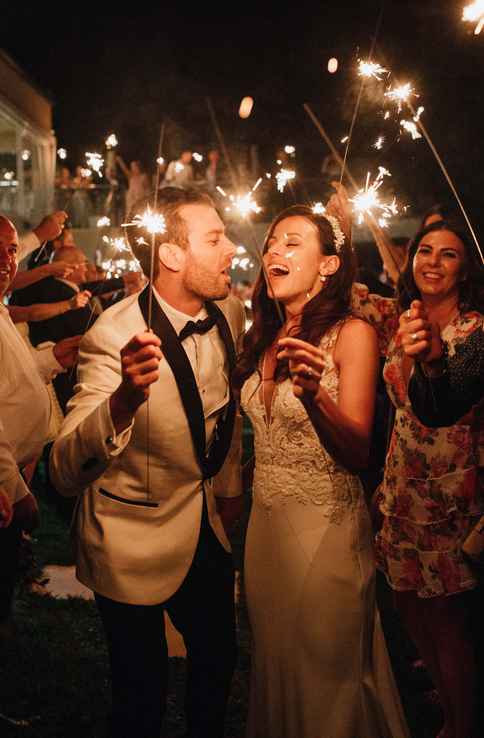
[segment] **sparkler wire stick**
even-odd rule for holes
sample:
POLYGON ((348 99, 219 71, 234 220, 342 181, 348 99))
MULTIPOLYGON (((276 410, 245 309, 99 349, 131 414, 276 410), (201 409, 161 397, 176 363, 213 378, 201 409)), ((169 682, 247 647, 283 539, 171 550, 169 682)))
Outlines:
MULTIPOLYGON (((309 105, 306 102, 303 106, 306 112, 312 121, 338 162, 342 163, 343 160, 319 120, 314 113, 309 105)), ((388 252, 395 268, 401 280, 403 288, 409 297, 411 297, 410 292, 403 278, 402 272, 400 267, 392 252, 388 248, 388 252)), ((346 167, 345 173, 353 188, 358 192, 359 188, 347 165, 346 167)), ((378 224, 372 213, 368 213, 366 217, 370 218, 374 225, 378 227, 378 224)))
POLYGON ((45 249, 47 245, 48 241, 46 240, 41 243, 40 248, 38 253, 34 259, 34 263, 37 263, 45 249))
MULTIPOLYGON (((420 129, 436 160, 459 206, 481 259, 481 261, 484 265, 484 255, 472 225, 462 202, 450 176, 421 119, 417 117, 416 122, 420 129)), ((416 116, 415 110, 409 101, 406 102, 415 118, 416 116)))
MULTIPOLYGON (((360 106, 365 83, 365 78, 363 75, 359 91, 347 140, 344 155, 342 162, 339 182, 342 183, 343 178, 352 138, 353 132, 360 106)), ((384 0, 382 0, 376 26, 368 59, 369 62, 371 62, 380 28, 383 16, 384 6, 384 0)))
POLYGON ((237 177, 234 170, 227 146, 226 145, 222 132, 218 123, 214 107, 210 97, 206 97, 206 102, 212 122, 220 147, 222 150, 230 175, 234 189, 236 189, 238 185, 237 177))

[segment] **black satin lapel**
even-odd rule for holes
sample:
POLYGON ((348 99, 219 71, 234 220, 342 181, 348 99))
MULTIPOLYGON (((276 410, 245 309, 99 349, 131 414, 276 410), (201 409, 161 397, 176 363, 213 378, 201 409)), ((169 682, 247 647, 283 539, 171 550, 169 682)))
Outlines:
POLYGON ((228 322, 223 312, 215 303, 207 302, 205 306, 209 315, 213 316, 215 318, 219 332, 226 349, 230 369, 230 373, 234 369, 236 361, 236 354, 234 342, 228 322))
MULTIPOLYGON (((152 306, 152 329, 162 342, 161 349, 164 357, 172 370, 180 395, 189 426, 200 469, 204 473, 206 465, 206 438, 204 412, 198 389, 191 365, 186 353, 179 340, 177 335, 170 322, 159 305, 157 300, 153 297, 152 306)), ((143 317, 148 326, 148 312, 149 286, 140 295, 138 300, 143 317)))

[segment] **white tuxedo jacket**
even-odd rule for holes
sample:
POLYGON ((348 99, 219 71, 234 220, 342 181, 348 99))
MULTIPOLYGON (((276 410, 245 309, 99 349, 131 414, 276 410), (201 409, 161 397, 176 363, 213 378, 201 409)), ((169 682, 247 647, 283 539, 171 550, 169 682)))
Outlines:
MULTIPOLYGON (((132 295, 103 313, 81 342, 76 393, 69 404, 66 418, 51 453, 51 474, 54 485, 63 495, 79 495, 73 526, 77 558, 77 575, 80 581, 98 593, 117 601, 133 604, 154 604, 163 602, 177 590, 190 567, 198 540, 203 498, 205 492, 210 523, 221 544, 230 552, 230 547, 215 507, 212 481, 203 483, 187 420, 173 374, 164 358, 160 363, 160 377, 150 391, 150 480, 147 486, 147 402, 139 408, 131 427, 115 438, 109 410, 109 398, 121 381, 120 350, 136 334, 147 329, 136 296, 132 295)), ((241 420, 237 417, 232 446, 224 466, 215 481, 218 493, 229 482, 236 490, 224 489, 226 495, 239 494, 241 420)), ((236 298, 230 298, 216 303, 227 318, 236 347, 242 335, 245 321, 243 306, 236 298)), ((205 421, 207 439, 211 438, 218 413, 212 413, 205 421)), ((220 382, 228 375, 228 364, 220 358, 220 382)))

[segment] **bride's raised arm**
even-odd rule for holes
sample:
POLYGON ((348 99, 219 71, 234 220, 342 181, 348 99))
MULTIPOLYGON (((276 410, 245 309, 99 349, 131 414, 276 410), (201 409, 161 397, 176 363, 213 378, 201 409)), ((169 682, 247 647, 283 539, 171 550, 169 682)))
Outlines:
POLYGON ((359 319, 350 319, 342 326, 334 351, 334 361, 339 374, 339 391, 336 403, 320 383, 324 368, 323 354, 319 348, 298 339, 286 338, 280 340, 278 359, 288 359, 291 379, 295 395, 300 399, 322 444, 337 461, 350 471, 358 471, 367 465, 374 409, 379 357, 376 333, 370 325, 359 319))

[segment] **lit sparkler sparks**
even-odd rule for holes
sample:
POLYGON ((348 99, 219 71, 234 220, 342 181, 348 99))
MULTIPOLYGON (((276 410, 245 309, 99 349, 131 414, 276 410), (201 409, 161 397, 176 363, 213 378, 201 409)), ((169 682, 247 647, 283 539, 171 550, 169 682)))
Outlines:
POLYGON ((377 80, 381 80, 382 75, 390 73, 389 71, 376 62, 359 60, 358 65, 358 75, 365 78, 372 78, 377 80))
POLYGON ((296 171, 283 168, 276 174, 277 188, 279 192, 283 192, 288 182, 294 180, 296 176, 296 171))
POLYGON ((67 152, 65 148, 60 148, 57 150, 57 154, 61 160, 65 160, 67 157, 67 152))
POLYGON ((354 211, 358 218, 358 224, 361 225, 364 221, 366 215, 375 218, 381 227, 386 227, 390 218, 398 213, 398 208, 395 197, 391 202, 383 202, 379 196, 378 191, 382 184, 385 176, 391 176, 391 173, 383 167, 379 167, 379 171, 377 176, 374 181, 370 183, 370 174, 368 171, 365 187, 359 190, 357 194, 349 201, 353 203, 354 211))
POLYGON ((479 35, 481 31, 484 26, 484 0, 477 0, 464 8, 463 13, 462 19, 467 22, 471 22, 476 23, 476 26, 474 32, 475 35, 479 35))
POLYGON ((21 157, 23 161, 27 161, 30 160, 31 156, 31 154, 30 150, 26 149, 24 149, 21 154, 21 157))
POLYGON ((247 271, 253 265, 251 261, 250 256, 247 256, 247 251, 244 246, 241 245, 236 248, 236 255, 233 257, 231 267, 233 269, 237 267, 243 270, 243 271, 247 271))
POLYGON ((385 137, 381 135, 382 136, 379 136, 373 145, 373 148, 380 150, 382 149, 385 141, 385 137))
POLYGON ((421 139, 422 137, 418 130, 415 122, 406 120, 401 120, 400 123, 401 127, 410 134, 413 140, 421 139))
POLYGON ((160 213, 155 212, 151 210, 150 206, 148 206, 144 213, 135 215, 132 222, 122 224, 122 227, 134 227, 143 228, 153 235, 165 232, 166 228, 166 224, 164 216, 160 213))
POLYGON ((96 172, 96 173, 101 179, 102 175, 101 169, 104 163, 103 157, 99 154, 95 152, 86 152, 85 156, 86 158, 87 164, 90 169, 96 172))
POLYGON ((403 103, 407 103, 411 97, 416 96, 414 89, 410 83, 406 83, 388 91, 387 91, 384 96, 397 103, 398 107, 398 112, 400 112, 402 108, 403 103))
POLYGON ((294 146, 292 145, 286 145, 284 148, 285 153, 289 155, 295 155, 296 150, 294 146))
POLYGON ((107 216, 103 216, 98 219, 97 223, 97 227, 101 228, 104 227, 108 227, 112 224, 110 220, 107 216))
POLYGON ((118 143, 118 139, 114 133, 111 133, 106 139, 105 144, 108 149, 112 149, 117 147, 118 143))
POLYGON ((131 272, 140 272, 141 268, 138 259, 123 259, 107 259, 102 261, 101 265, 103 270, 106 271, 106 277, 109 279, 113 277, 119 277, 128 271, 131 272))
POLYGON ((326 209, 322 202, 317 202, 312 206, 312 210, 313 214, 317 215, 321 215, 325 213, 326 209))
POLYGON ((239 194, 235 195, 231 194, 229 195, 219 186, 216 187, 217 191, 223 196, 227 198, 233 204, 225 206, 225 211, 228 213, 234 211, 242 218, 247 218, 251 213, 258 214, 263 210, 254 199, 253 194, 263 180, 260 177, 250 191, 242 195, 239 194))
POLYGON ((102 240, 108 247, 115 249, 118 253, 125 252, 129 252, 131 251, 130 247, 125 238, 119 237, 111 238, 107 236, 103 236, 102 240))
POLYGON ((160 166, 162 166, 165 162, 165 161, 164 157, 160 156, 158 158, 157 156, 156 163, 160 166))
POLYGON ((198 163, 202 162, 203 160, 203 155, 197 152, 194 152, 192 155, 194 160, 198 163))

